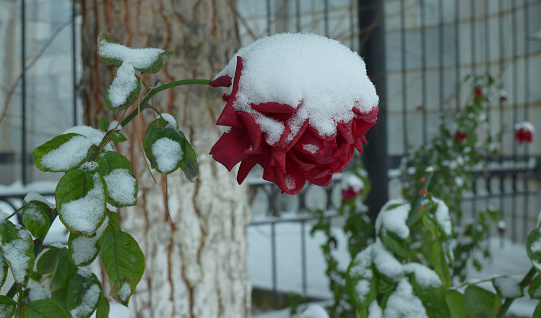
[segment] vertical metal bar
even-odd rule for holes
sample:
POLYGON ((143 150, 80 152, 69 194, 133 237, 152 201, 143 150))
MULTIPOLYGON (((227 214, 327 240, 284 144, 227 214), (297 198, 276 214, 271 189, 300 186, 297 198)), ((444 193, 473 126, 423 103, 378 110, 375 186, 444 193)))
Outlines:
MULTIPOLYGON (((529 120, 529 106, 530 108, 529 96, 530 92, 529 87, 530 83, 529 78, 529 60, 530 56, 529 51, 529 41, 525 39, 524 44, 524 64, 525 62, 524 81, 525 85, 524 86, 524 116, 525 120, 529 120)), ((525 196, 524 199, 524 205, 525 215, 523 221, 524 226, 523 231, 523 241, 526 242, 527 236, 529 231, 527 227, 528 222, 529 210, 529 188, 528 175, 524 173, 523 178, 523 184, 525 196)), ((524 30, 526 35, 530 35, 529 26, 529 4, 527 0, 524 0, 524 30)), ((524 157, 526 161, 529 156, 529 144, 525 144, 524 157)))
MULTIPOLYGON (((517 55, 517 5, 516 0, 512 0, 511 20, 512 22, 512 49, 513 61, 512 74, 513 91, 512 93, 513 97, 512 101, 513 105, 512 125, 518 121, 518 87, 517 82, 518 78, 517 55)), ((512 225, 512 240, 516 243, 517 219, 517 171, 513 168, 512 177, 512 192, 513 190, 512 199, 512 218, 513 216, 512 225)), ((517 161, 517 143, 512 140, 512 156, 515 164, 517 161)))
POLYGON ((329 36, 329 14, 328 16, 329 10, 329 0, 323 0, 324 4, 324 34, 325 36, 329 36))
POLYGON ((300 6, 300 0, 296 0, 295 6, 296 5, 295 9, 296 15, 296 32, 301 32, 301 16, 300 11, 301 13, 300 6))
MULTIPOLYGON (((503 11, 504 9, 503 4, 503 0, 500 0, 498 4, 498 9, 499 13, 498 17, 499 37, 498 43, 499 49, 499 81, 503 83, 504 71, 505 50, 504 41, 504 34, 503 11)), ((504 194, 505 190, 504 183, 505 179, 503 173, 500 173, 499 181, 500 185, 500 197, 499 201, 500 219, 505 221, 506 212, 504 208, 504 194)), ((504 100, 500 98, 499 105, 499 127, 504 127, 504 100)), ((501 154, 498 159, 501 168, 503 161, 501 154)), ((503 245, 503 236, 502 234, 501 245, 503 245)), ((504 150, 502 146, 502 152, 504 150)))
POLYGON ((275 224, 273 221, 271 224, 271 252, 272 274, 272 292, 274 297, 276 298, 277 296, 277 265, 276 254, 277 256, 276 249, 276 239, 275 224))
POLYGON ((402 115, 403 135, 403 139, 404 155, 407 156, 408 154, 408 140, 407 117, 407 79, 406 44, 406 36, 405 13, 405 0, 401 0, 401 11, 400 15, 401 35, 401 65, 402 63, 401 71, 402 93, 402 115))
POLYGON ((363 57, 367 67, 367 72, 375 86, 379 97, 379 111, 378 115, 379 121, 366 135, 369 144, 365 147, 363 155, 363 160, 370 179, 372 183, 372 190, 368 195, 366 203, 369 209, 368 215, 374 220, 382 206, 388 201, 388 182, 387 127, 387 118, 386 114, 387 104, 385 48, 385 32, 384 25, 385 21, 384 6, 384 0, 358 0, 359 25, 360 35, 360 55, 363 57))
POLYGON ((470 6, 471 14, 470 20, 471 30, 471 39, 470 37, 471 43, 471 63, 472 75, 477 75, 476 72, 476 30, 475 25, 476 5, 477 1, 471 1, 471 8, 470 6))
POLYGON ((445 101, 444 96, 444 44, 443 46, 444 40, 444 27, 443 4, 443 0, 440 0, 438 10, 439 8, 439 26, 438 30, 439 36, 438 42, 439 48, 439 92, 439 112, 440 112, 439 116, 440 124, 444 124, 444 105, 445 101))
POLYGON ((25 70, 26 62, 26 13, 25 0, 21 0, 21 68, 22 72, 21 85, 21 128, 22 126, 21 135, 21 154, 22 158, 21 163, 22 169, 21 174, 22 184, 25 185, 27 181, 27 154, 26 147, 27 149, 26 122, 26 68, 25 70))
POLYGON ((301 264, 302 286, 302 290, 303 296, 307 296, 307 264, 306 245, 305 220, 301 220, 301 264))
POLYGON ((421 100, 422 98, 422 136, 423 144, 427 144, 428 139, 427 132, 427 97, 426 66, 426 23, 425 4, 425 0, 421 0, 420 4, 421 18, 421 55, 420 53, 421 61, 422 85, 421 87, 422 93, 421 100))
POLYGON ((270 0, 266 0, 266 6, 267 24, 267 36, 270 36, 271 34, 271 2, 270 0))
POLYGON ((72 71, 73 93, 72 99, 73 107, 73 125, 76 126, 77 124, 77 116, 78 118, 77 109, 77 68, 76 70, 77 64, 77 60, 76 56, 77 52, 76 45, 76 27, 75 23, 76 15, 76 2, 71 0, 72 6, 72 26, 71 30, 72 36, 72 71))
POLYGON ((456 100, 456 111, 459 112, 461 107, 461 87, 460 82, 461 84, 460 63, 460 0, 455 0, 455 75, 457 83, 456 100))

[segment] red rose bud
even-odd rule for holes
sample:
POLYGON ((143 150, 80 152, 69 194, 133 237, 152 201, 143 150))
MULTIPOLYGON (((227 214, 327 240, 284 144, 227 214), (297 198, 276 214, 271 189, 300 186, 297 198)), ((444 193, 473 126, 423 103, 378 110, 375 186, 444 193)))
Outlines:
POLYGON ((474 88, 474 98, 477 99, 481 98, 483 95, 482 87, 480 85, 476 85, 474 88))
POLYGON ((213 158, 230 170, 240 162, 237 178, 238 184, 242 183, 256 163, 264 169, 263 178, 278 185, 283 193, 295 194, 301 190, 307 181, 322 186, 329 185, 333 174, 341 172, 351 160, 356 149, 362 152, 362 142, 366 143, 365 134, 377 121, 378 99, 374 86, 367 76, 364 62, 358 55, 337 41, 310 34, 280 34, 259 40, 241 49, 209 85, 229 87, 229 92, 224 95, 225 107, 216 124, 230 127, 210 150, 213 158))
POLYGON ((500 95, 500 102, 504 102, 507 101, 508 97, 507 92, 505 90, 501 89, 499 93, 500 95))
POLYGON ((501 220, 497 222, 497 229, 500 234, 503 234, 506 230, 507 229, 506 222, 502 220, 501 220))
POLYGON ((460 142, 467 140, 468 137, 466 133, 461 131, 456 131, 454 137, 455 141, 460 142))
POLYGON ((533 135, 535 134, 535 130, 534 125, 527 121, 516 124, 515 124, 514 128, 515 132, 514 139, 518 141, 520 145, 521 142, 530 143, 533 141, 533 135))
POLYGON ((362 193, 364 189, 364 182, 359 178, 355 175, 349 175, 342 180, 341 191, 343 199, 348 200, 354 199, 354 198, 362 193))

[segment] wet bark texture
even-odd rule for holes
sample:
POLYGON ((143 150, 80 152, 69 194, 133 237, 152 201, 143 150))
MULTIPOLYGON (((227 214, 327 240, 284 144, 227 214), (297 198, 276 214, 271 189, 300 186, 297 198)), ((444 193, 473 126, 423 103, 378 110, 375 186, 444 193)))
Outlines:
MULTIPOLYGON (((187 182, 181 172, 175 172, 167 177, 154 171, 155 183, 147 170, 140 145, 140 136, 154 117, 149 109, 122 131, 130 140, 116 147, 131 160, 138 178, 140 190, 137 207, 120 209, 122 228, 134 236, 145 253, 146 263, 145 274, 129 304, 139 317, 248 317, 250 313, 250 290, 246 257, 247 248, 246 229, 249 219, 246 202, 246 189, 236 184, 235 175, 212 160, 208 154, 212 144, 220 137, 215 122, 223 106, 220 96, 224 91, 206 86, 184 86, 159 93, 151 103, 161 111, 171 113, 177 120, 181 129, 191 141, 198 155, 201 173, 193 183, 187 182)), ((223 68, 239 47, 238 34, 234 18, 232 1, 190 0, 82 0, 82 55, 83 65, 82 94, 86 124, 96 127, 99 119, 104 115, 112 119, 112 113, 106 109, 104 93, 116 70, 98 62, 96 55, 96 38, 103 28, 130 47, 155 47, 175 51, 163 70, 156 74, 144 74, 144 81, 151 86, 159 79, 158 85, 175 80, 191 78, 211 78, 223 68)))

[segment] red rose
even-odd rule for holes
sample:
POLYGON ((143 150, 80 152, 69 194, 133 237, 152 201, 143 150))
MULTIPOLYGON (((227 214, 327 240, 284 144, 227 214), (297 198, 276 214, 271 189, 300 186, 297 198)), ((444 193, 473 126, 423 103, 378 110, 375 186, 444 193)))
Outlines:
POLYGON ((520 145, 521 142, 530 143, 533 141, 533 136, 535 132, 535 128, 534 127, 531 123, 527 122, 523 122, 515 125, 515 128, 514 126, 515 132, 514 139, 518 141, 520 145))
MULTIPOLYGON (((211 156, 230 170, 241 161, 237 177, 238 184, 242 183, 252 168, 258 164, 264 169, 263 178, 278 185, 283 193, 295 194, 301 190, 307 181, 320 186, 328 185, 334 173, 341 172, 351 160, 356 149, 362 152, 361 141, 367 142, 364 135, 377 121, 377 94, 364 69, 364 63, 359 57, 347 56, 345 60, 351 59, 363 67, 356 70, 355 76, 360 76, 361 83, 347 83, 345 87, 340 86, 347 96, 340 95, 333 87, 334 83, 319 85, 326 81, 341 82, 341 69, 336 69, 337 74, 334 78, 332 73, 317 74, 319 65, 310 61, 311 56, 299 58, 296 51, 306 53, 312 44, 324 55, 329 55, 325 50, 325 45, 331 44, 334 51, 338 42, 314 35, 282 34, 260 40, 240 50, 236 57, 210 84, 214 87, 221 86, 230 87, 230 92, 223 96, 226 106, 217 121, 218 125, 230 127, 211 149, 211 156), (359 91, 357 98, 353 100, 349 95, 359 91), (307 39, 309 43, 298 44, 307 39), (328 102, 322 105, 321 100, 328 102)), ((344 61, 343 57, 330 55, 330 59, 338 65, 344 61)), ((317 53, 308 52, 318 59, 322 58, 317 53)), ((346 76, 350 69, 344 64, 346 76)), ((324 70, 334 70, 325 64, 324 70)))
POLYGON ((350 175, 345 178, 342 181, 341 191, 343 199, 348 200, 354 199, 355 197, 363 192, 364 188, 364 183, 361 179, 354 175, 350 175))
POLYGON ((483 95, 482 87, 480 85, 476 85, 474 88, 474 98, 477 99, 481 98, 483 95))
POLYGON ((468 137, 466 133, 461 131, 456 131, 455 134, 454 139, 455 137, 455 141, 460 142, 467 140, 468 137))

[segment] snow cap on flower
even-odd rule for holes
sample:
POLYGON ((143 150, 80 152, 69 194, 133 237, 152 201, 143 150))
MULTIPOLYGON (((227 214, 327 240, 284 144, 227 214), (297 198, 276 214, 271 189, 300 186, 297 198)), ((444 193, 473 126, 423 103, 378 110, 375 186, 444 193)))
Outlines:
POLYGON ((306 181, 319 185, 328 185, 334 173, 341 172, 351 160, 355 148, 362 152, 362 141, 366 142, 364 135, 376 122, 379 100, 374 86, 367 76, 364 62, 358 55, 337 41, 313 34, 288 34, 284 33, 261 39, 239 50, 229 63, 209 85, 229 87, 229 91, 222 97, 227 103, 217 122, 218 125, 231 127, 210 150, 214 158, 230 170, 241 161, 237 179, 240 184, 257 163, 264 168, 263 178, 277 184, 285 193, 294 194, 302 189, 306 181))
POLYGON ((519 144, 523 142, 527 143, 531 143, 533 140, 533 136, 535 133, 535 128, 532 123, 526 121, 515 124, 514 127, 515 133, 514 137, 519 143, 519 144))

